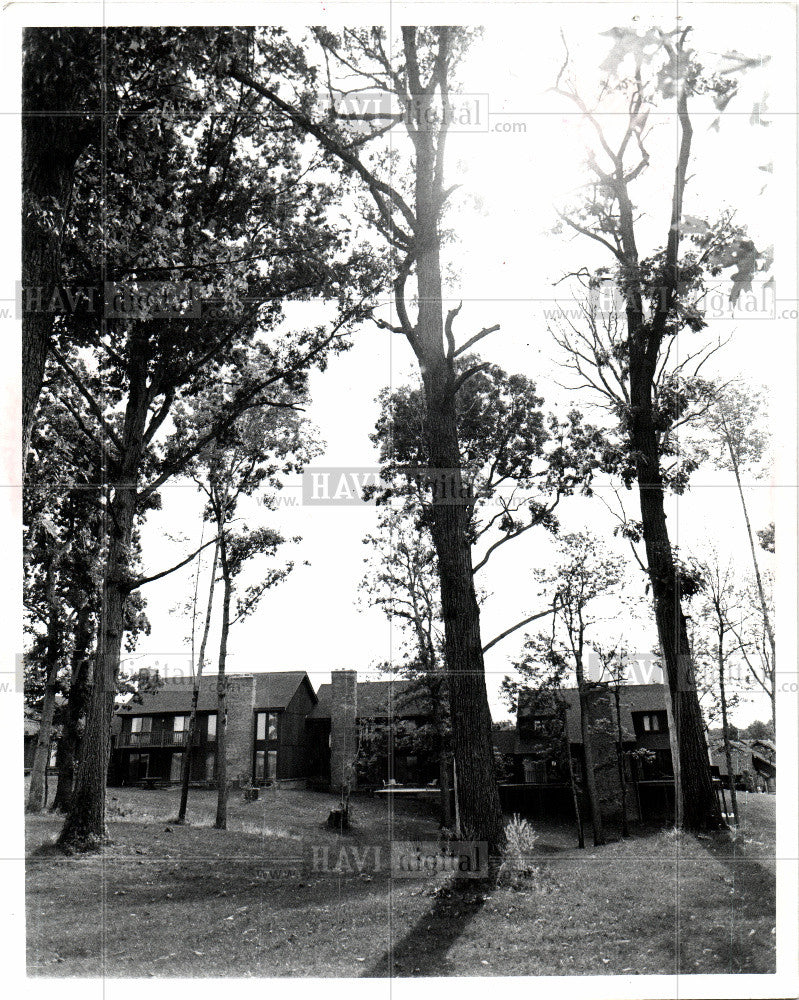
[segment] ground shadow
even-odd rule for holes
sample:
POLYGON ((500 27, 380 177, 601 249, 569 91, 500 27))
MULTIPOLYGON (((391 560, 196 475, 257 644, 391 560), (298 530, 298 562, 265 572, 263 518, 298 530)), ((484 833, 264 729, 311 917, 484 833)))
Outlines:
POLYGON ((465 880, 453 881, 432 891, 433 904, 399 940, 391 942, 389 949, 363 974, 363 978, 430 976, 448 975, 447 954, 482 908, 494 884, 481 881, 465 882, 465 880))

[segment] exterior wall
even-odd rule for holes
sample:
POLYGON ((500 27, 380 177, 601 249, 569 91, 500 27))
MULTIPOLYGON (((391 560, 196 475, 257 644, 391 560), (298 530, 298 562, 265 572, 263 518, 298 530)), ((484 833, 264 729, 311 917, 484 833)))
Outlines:
MULTIPOLYGON (((540 737, 540 748, 536 751, 537 737, 529 724, 523 733, 526 750, 515 754, 516 761, 513 770, 513 781, 523 786, 506 791, 525 809, 539 815, 555 812, 571 813, 573 809, 567 774, 565 753, 544 736, 540 737), (525 772, 525 760, 538 764, 535 770, 543 776, 531 783, 525 772)), ((615 820, 621 817, 622 793, 616 745, 617 725, 614 699, 602 690, 597 690, 588 696, 588 713, 594 759, 596 783, 603 815, 606 819, 615 820)), ((585 770, 583 745, 572 741, 570 746, 575 776, 580 787, 580 803, 584 817, 588 815, 589 806, 584 783, 585 770)), ((639 818, 638 798, 627 758, 625 764, 625 790, 627 817, 631 820, 639 818)), ((625 733, 625 759, 630 754, 632 733, 625 733)), ((655 740, 663 739, 668 748, 668 734, 658 733, 655 740)), ((516 721, 519 729, 522 722, 521 718, 516 721)), ((571 710, 580 713, 577 705, 571 710)))
POLYGON ((243 779, 249 782, 252 774, 253 765, 255 694, 255 677, 251 675, 234 675, 228 679, 227 700, 227 766, 228 780, 233 788, 243 779))
POLYGON ((352 788, 355 784, 355 773, 354 764, 358 751, 357 702, 357 673, 353 670, 340 670, 332 672, 332 692, 330 754, 330 772, 331 788, 336 791, 346 786, 352 788))
MULTIPOLYGON (((131 735, 132 721, 136 716, 128 716, 118 719, 120 733, 115 739, 116 746, 112 751, 111 764, 109 772, 109 784, 124 784, 139 780, 139 766, 131 762, 132 754, 134 762, 140 754, 150 754, 149 777, 160 781, 178 783, 175 774, 177 765, 173 766, 173 758, 186 751, 182 745, 170 745, 169 741, 173 732, 175 715, 189 715, 188 711, 168 713, 158 716, 152 716, 152 727, 148 744, 132 745, 131 735)), ((208 782, 212 780, 213 769, 209 770, 208 755, 216 752, 216 737, 208 738, 209 719, 216 712, 199 712, 197 718, 197 734, 190 761, 190 782, 208 782)))
POLYGON ((309 755, 310 745, 306 724, 306 717, 313 707, 314 699, 307 680, 303 680, 279 718, 279 743, 277 766, 277 779, 307 778, 311 775, 309 755))
POLYGON ((330 740, 331 724, 329 719, 308 719, 306 723, 306 729, 308 745, 308 773, 310 778, 315 780, 315 784, 325 787, 330 784, 330 740))

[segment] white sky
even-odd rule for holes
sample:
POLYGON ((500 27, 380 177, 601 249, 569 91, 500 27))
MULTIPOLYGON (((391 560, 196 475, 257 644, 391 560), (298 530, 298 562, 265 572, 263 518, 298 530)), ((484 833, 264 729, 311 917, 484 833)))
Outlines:
MULTIPOLYGON (((571 398, 563 390, 543 312, 568 293, 566 285, 552 285, 567 271, 608 262, 586 240, 548 234, 555 218, 552 207, 582 178, 574 117, 561 99, 548 93, 562 61, 559 18, 543 11, 537 30, 511 31, 490 24, 464 64, 464 91, 489 94, 490 122, 525 122, 526 134, 470 133, 451 136, 448 183, 463 184, 461 203, 451 219, 459 238, 451 253, 460 278, 447 294, 465 303, 455 327, 461 341, 483 326, 499 322, 502 330, 483 343, 483 357, 534 378, 549 405, 586 404, 584 393, 571 398)), ((772 55, 772 63, 753 74, 723 120, 720 133, 708 131, 709 118, 695 116, 694 177, 689 186, 686 212, 707 215, 732 204, 760 247, 777 243, 777 295, 796 309, 793 234, 780 227, 781 212, 791 218, 795 110, 792 39, 793 23, 790 8, 741 5, 719 11, 681 6, 685 22, 696 26, 696 47, 772 55), (751 106, 768 92, 769 127, 749 125, 751 106), (774 178, 757 167, 775 160, 774 178)), ((285 506, 268 515, 268 522, 304 539, 290 554, 298 566, 286 582, 266 595, 256 614, 230 632, 229 671, 307 669, 316 686, 329 679, 330 669, 353 667, 363 673, 392 656, 393 636, 381 612, 361 607, 358 584, 364 573, 362 537, 376 526, 373 507, 303 507, 298 479, 283 492, 285 506)), ((327 449, 314 465, 363 467, 376 463, 369 437, 378 412, 374 397, 384 385, 406 383, 416 368, 405 341, 367 325, 354 333, 354 347, 313 377, 309 418, 319 427, 327 449)), ((740 505, 729 476, 701 469, 685 497, 669 506, 672 537, 684 553, 703 554, 710 543, 748 569, 740 505)), ((726 377, 739 374, 770 389, 776 401, 792 399, 795 320, 724 320, 716 321, 712 334, 733 337, 714 369, 726 377)), ((534 610, 530 568, 546 564, 552 541, 539 529, 506 546, 491 563, 481 584, 488 594, 481 621, 485 641, 534 610)), ((143 638, 127 667, 158 666, 167 671, 188 669, 188 622, 173 610, 193 592, 193 568, 145 588, 153 634, 143 638)), ((200 501, 193 487, 176 483, 163 490, 163 511, 150 517, 142 535, 146 567, 155 572, 200 542, 200 501), (186 535, 183 545, 165 540, 165 533, 186 535)), ((641 231, 660 243, 668 215, 668 192, 673 170, 674 121, 658 121, 652 141, 654 167, 640 188, 640 201, 652 215, 641 231)), ((617 9, 599 4, 570 17, 566 32, 575 65, 589 68, 603 58, 609 42, 596 35, 623 20, 617 9)), ((564 530, 590 528, 612 545, 613 520, 598 499, 565 501, 560 512, 564 530)), ((487 655, 489 694, 496 719, 506 714, 496 692, 523 640, 520 631, 487 655)), ((749 483, 747 491, 753 525, 760 528, 773 518, 774 482, 789 482, 779 476, 771 482, 749 483)), ((645 651, 652 648, 655 632, 627 624, 629 639, 645 651)), ((737 713, 741 724, 770 713, 762 697, 737 713)), ((636 494, 624 496, 629 517, 638 517, 636 494)), ((640 572, 631 564, 631 580, 640 581, 640 572)), ((319 314, 307 307, 309 323, 319 314)))

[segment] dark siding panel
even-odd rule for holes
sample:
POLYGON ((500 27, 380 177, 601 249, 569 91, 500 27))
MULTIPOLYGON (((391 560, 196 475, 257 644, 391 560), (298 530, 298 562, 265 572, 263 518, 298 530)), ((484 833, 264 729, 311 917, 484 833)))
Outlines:
POLYGON ((295 692, 284 711, 280 714, 279 725, 279 744, 277 766, 277 779, 305 778, 309 776, 308 746, 305 719, 315 703, 307 682, 304 679, 295 692))

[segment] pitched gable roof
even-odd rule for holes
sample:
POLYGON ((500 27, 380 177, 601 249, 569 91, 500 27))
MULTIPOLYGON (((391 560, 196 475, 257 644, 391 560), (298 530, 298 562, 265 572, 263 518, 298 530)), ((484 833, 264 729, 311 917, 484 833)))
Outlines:
MULTIPOLYGON (((430 707, 425 698, 413 694, 414 682, 409 680, 391 680, 378 681, 357 681, 357 715, 359 719, 424 716, 430 715, 430 707)), ((310 719, 330 719, 332 704, 332 684, 322 684, 318 691, 318 703, 309 714, 310 719)))
POLYGON ((281 710, 287 707, 300 685, 307 681, 309 689, 315 702, 318 698, 305 671, 286 671, 282 672, 255 674, 256 692, 256 707, 281 710))
MULTIPOLYGON (((626 736, 631 740, 634 738, 633 713, 663 711, 666 707, 667 688, 662 684, 648 684, 644 685, 622 685, 620 692, 621 723, 626 736)), ((570 743, 578 744, 582 743, 579 704, 579 691, 575 688, 565 688, 560 693, 567 706, 566 716, 570 743)), ((551 714, 553 707, 548 695, 532 691, 520 693, 518 717, 551 714)), ((615 705, 612 692, 601 692, 601 697, 607 701, 600 714, 606 715, 615 722, 615 705)), ((518 740, 516 751, 522 753, 534 747, 535 741, 518 740)))
MULTIPOLYGON (((151 715, 187 712, 191 711, 192 690, 192 679, 188 677, 165 679, 163 686, 142 695, 141 702, 128 702, 117 709, 118 714, 141 715, 151 715)), ((228 679, 232 681, 246 676, 255 678, 255 708, 260 709, 285 709, 299 687, 307 678, 305 671, 286 671, 251 675, 227 674, 228 679)), ((217 707, 217 690, 218 674, 202 676, 197 711, 215 711, 217 707)), ((309 689, 314 691, 308 680, 309 689)))

